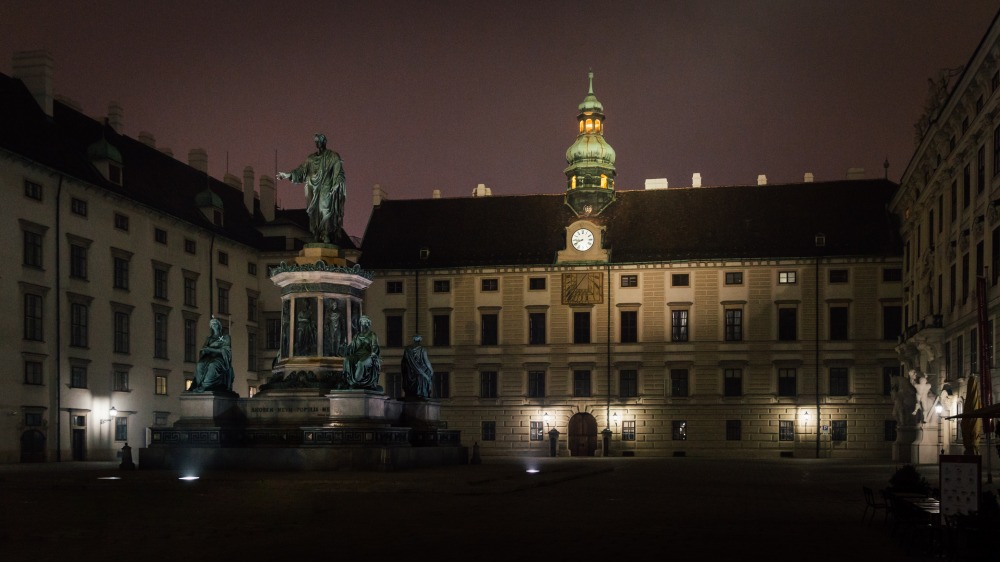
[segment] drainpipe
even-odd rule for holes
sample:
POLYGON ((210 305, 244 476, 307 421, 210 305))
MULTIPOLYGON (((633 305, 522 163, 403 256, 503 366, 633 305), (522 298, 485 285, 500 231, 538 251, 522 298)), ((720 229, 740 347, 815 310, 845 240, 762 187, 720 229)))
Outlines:
POLYGON ((606 415, 606 428, 610 430, 611 385, 611 367, 612 345, 612 321, 611 317, 612 309, 611 305, 612 295, 612 283, 610 263, 606 264, 608 291, 607 300, 607 366, 607 392, 606 415))
POLYGON ((56 462, 61 462, 61 406, 62 368, 61 329, 62 325, 61 316, 61 265, 60 214, 61 192, 63 184, 64 176, 60 174, 57 188, 55 204, 55 239, 56 243, 55 258, 55 294, 56 298, 55 313, 56 328, 55 343, 56 379, 55 413, 56 423, 56 462))
MULTIPOLYGON (((815 373, 816 428, 815 457, 820 459, 821 447, 821 421, 820 410, 821 406, 820 397, 820 352, 819 348, 820 344, 820 303, 819 299, 820 295, 820 273, 821 255, 817 254, 816 258, 815 273, 815 297, 814 301, 815 311, 814 351, 815 373)), ((818 249, 825 244, 825 238, 822 234, 818 234, 815 242, 818 249)))

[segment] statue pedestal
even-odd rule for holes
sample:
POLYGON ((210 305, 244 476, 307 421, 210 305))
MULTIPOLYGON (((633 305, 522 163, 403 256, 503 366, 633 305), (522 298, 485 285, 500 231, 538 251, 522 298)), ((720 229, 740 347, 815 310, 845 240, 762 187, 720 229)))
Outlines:
POLYGON ((937 464, 939 461, 939 456, 941 448, 941 443, 939 439, 939 426, 936 424, 924 424, 917 428, 916 433, 916 438, 911 446, 911 458, 910 462, 916 464, 937 464))
POLYGON ((917 428, 910 426, 905 427, 897 427, 897 438, 892 447, 892 460, 899 463, 910 463, 914 462, 913 452, 912 448, 917 436, 917 428))
POLYGON ((328 421, 330 425, 353 424, 361 423, 372 424, 388 424, 398 421, 398 414, 393 416, 387 407, 388 398, 384 393, 366 390, 335 390, 326 394, 329 410, 328 421))
POLYGON ((422 400, 412 400, 406 399, 403 403, 402 422, 413 427, 427 428, 440 426, 440 402, 436 401, 422 400))
POLYGON ((230 391, 214 391, 203 393, 185 393, 181 395, 181 418, 178 424, 185 425, 220 426, 242 422, 242 413, 239 395, 230 391))
POLYGON ((275 389, 260 393, 245 403, 247 425, 257 427, 296 425, 312 425, 324 423, 329 414, 329 405, 325 395, 326 391, 319 389, 275 389))

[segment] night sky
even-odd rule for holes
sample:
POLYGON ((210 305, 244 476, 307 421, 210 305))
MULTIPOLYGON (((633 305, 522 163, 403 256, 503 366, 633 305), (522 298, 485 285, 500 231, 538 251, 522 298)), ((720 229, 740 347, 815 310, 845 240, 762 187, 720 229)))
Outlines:
MULTIPOLYGON (((671 186, 690 186, 692 173, 701 172, 704 185, 753 184, 761 173, 772 183, 795 182, 811 171, 818 181, 843 179, 849 167, 865 167, 868 177, 881 177, 887 157, 889 178, 898 182, 914 149, 914 127, 927 97, 927 80, 940 70, 966 64, 1000 7, 998 0, 900 1, 558 1, 436 2, 428 1, 88 1, 0 0, 0 72, 10 75, 13 52, 47 48, 55 58, 55 92, 76 101, 88 115, 102 118, 111 99, 124 106, 125 134, 136 138, 144 130, 184 161, 191 147, 208 150, 210 173, 220 179, 227 169, 239 177, 248 164, 259 174, 281 171, 296 167, 313 148, 312 134, 323 131, 344 160, 348 187, 346 227, 351 235, 362 236, 370 212, 372 184, 380 183, 392 198, 422 198, 439 188, 444 197, 469 196, 476 185, 484 182, 495 194, 560 193, 564 188, 565 150, 575 139, 577 106, 587 92, 587 71, 593 68, 595 92, 607 114, 606 138, 617 152, 618 190, 642 189, 646 178, 667 178, 671 186)), ((302 207, 301 186, 279 182, 279 203, 286 208, 302 207)))

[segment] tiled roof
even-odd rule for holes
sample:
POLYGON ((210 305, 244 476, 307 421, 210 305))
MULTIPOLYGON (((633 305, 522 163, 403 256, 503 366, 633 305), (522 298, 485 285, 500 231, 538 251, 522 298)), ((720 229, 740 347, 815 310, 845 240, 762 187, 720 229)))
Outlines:
MULTIPOLYGON (((898 185, 885 180, 848 180, 842 181, 777 185, 686 188, 617 192, 617 200, 593 221, 607 226, 606 241, 612 263, 644 263, 669 261, 836 256, 899 256, 903 252, 896 222, 886 206, 898 185), (825 234, 826 246, 818 249, 814 241, 817 233, 825 234)), ((368 269, 555 265, 557 252, 565 247, 566 229, 576 218, 560 194, 412 200, 385 200, 373 209, 362 245, 361 264, 368 269), (427 260, 420 260, 420 248, 430 251, 427 260)))

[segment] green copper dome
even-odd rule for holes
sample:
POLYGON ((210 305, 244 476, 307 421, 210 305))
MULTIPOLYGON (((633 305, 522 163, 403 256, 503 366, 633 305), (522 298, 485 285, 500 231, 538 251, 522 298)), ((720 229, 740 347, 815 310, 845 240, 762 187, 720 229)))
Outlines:
POLYGON ((616 153, 604 138, 605 118, 603 105, 596 97, 593 90, 593 72, 589 72, 589 91, 579 106, 578 123, 578 135, 573 143, 566 151, 567 166, 564 171, 567 178, 566 201, 578 215, 598 214, 614 200, 614 183, 616 175, 615 161, 616 153))
POLYGON ((92 161, 108 160, 119 164, 123 164, 123 159, 119 150, 108 142, 105 138, 101 139, 93 143, 88 147, 87 152, 88 158, 92 161))

